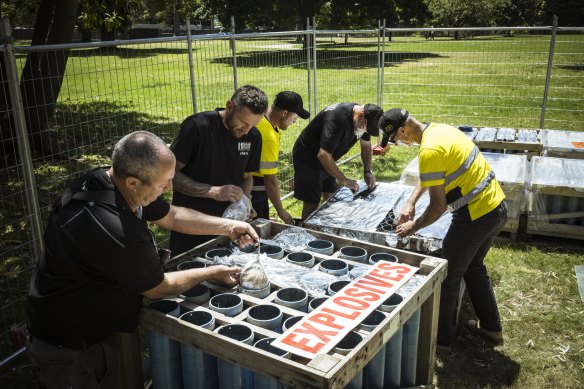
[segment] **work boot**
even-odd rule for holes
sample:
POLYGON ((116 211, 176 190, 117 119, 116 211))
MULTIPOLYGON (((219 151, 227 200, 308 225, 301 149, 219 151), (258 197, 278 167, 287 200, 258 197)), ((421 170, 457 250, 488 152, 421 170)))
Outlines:
POLYGON ((503 338, 502 331, 492 331, 485 329, 480 326, 480 321, 476 320, 469 320, 467 323, 467 328, 472 332, 480 336, 484 339, 494 344, 499 345, 503 344, 503 338))

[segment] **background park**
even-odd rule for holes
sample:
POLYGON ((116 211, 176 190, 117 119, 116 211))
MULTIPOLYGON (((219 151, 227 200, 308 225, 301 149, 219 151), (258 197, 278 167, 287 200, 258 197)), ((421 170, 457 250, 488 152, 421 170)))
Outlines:
MULTIPOLYGON (((113 145, 121 136, 139 129, 155 132, 171 143, 183 119, 195 112, 223 107, 236 86, 252 83, 272 97, 282 89, 300 92, 313 115, 334 102, 376 103, 385 108, 404 107, 421 120, 486 127, 537 128, 584 131, 584 8, 576 1, 494 0, 476 3, 447 0, 350 2, 346 1, 176 1, 2 1, 2 17, 9 17, 13 30, 4 29, 0 55, 1 113, 0 214, 0 360, 11 360, 0 367, 0 387, 30 387, 33 373, 23 353, 19 336, 30 276, 40 244, 39 225, 44 226, 50 206, 69 179, 92 167, 108 164, 113 145), (156 25, 156 37, 144 37, 136 25, 156 25), (29 151, 22 148, 19 123, 25 127, 29 151), (22 95, 22 106, 12 98, 15 84, 22 95), (186 36, 187 16, 194 27, 190 41, 186 36), (28 30, 35 33, 26 39, 14 39, 28 30)), ((493 348, 462 330, 451 354, 438 355, 434 384, 441 387, 580 387, 584 381, 584 307, 579 295, 573 266, 584 264, 582 240, 534 237, 531 242, 514 242, 502 235, 486 259, 501 308, 506 344, 493 348)), ((417 152, 416 148, 394 149, 373 159, 377 181, 394 182, 417 152)), ((300 120, 283 135, 280 175, 283 195, 291 192, 291 147, 308 121, 300 120)), ((358 179, 362 170, 358 157, 340 165, 347 175, 358 179)), ((284 203, 291 215, 300 217, 300 205, 289 196, 284 203)), ((463 317, 470 317, 473 309, 465 302, 463 317)), ((167 236, 159 231, 157 240, 164 242, 167 236)))

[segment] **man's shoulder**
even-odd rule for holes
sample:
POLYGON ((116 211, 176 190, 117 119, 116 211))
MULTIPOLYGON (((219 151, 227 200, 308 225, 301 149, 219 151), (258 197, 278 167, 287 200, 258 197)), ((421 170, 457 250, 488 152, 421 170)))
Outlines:
POLYGON ((183 122, 183 127, 194 128, 205 128, 211 126, 213 126, 221 121, 217 112, 218 111, 203 111, 205 112, 200 112, 190 116, 186 118, 183 122))

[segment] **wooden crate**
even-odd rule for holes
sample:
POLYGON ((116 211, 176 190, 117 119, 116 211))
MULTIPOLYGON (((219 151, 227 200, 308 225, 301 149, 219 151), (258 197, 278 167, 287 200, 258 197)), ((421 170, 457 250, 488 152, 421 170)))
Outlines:
MULTIPOLYGON (((368 243, 360 242, 316 231, 306 230, 316 237, 333 241, 337 252, 342 247, 349 245, 365 248, 369 254, 377 252, 385 252, 397 255, 402 262, 419 268, 418 274, 426 278, 373 332, 366 333, 365 340, 348 355, 342 355, 331 352, 311 360, 294 356, 290 359, 283 359, 250 346, 237 342, 148 308, 142 309, 140 317, 141 326, 146 329, 156 331, 179 342, 189 344, 209 354, 298 388, 342 388, 354 378, 376 354, 418 309, 421 309, 416 378, 416 385, 431 384, 434 372, 435 348, 441 284, 446 275, 447 264, 445 260, 368 243)), ((172 268, 182 261, 193 258, 200 260, 209 249, 226 246, 230 241, 225 237, 219 237, 173 259, 166 264, 166 268, 172 268)), ((268 239, 291 226, 273 222, 257 221, 252 224, 263 239, 268 239)), ((245 308, 272 301, 279 285, 272 285, 272 294, 265 299, 258 299, 241 293, 245 308)), ((233 318, 226 317, 214 312, 217 324, 241 322, 247 315, 244 307, 244 312, 233 318)), ((253 329, 257 337, 276 336, 279 334, 245 323, 253 329)), ((303 314, 299 311, 279 306, 285 316, 303 314)), ((193 304, 179 299, 181 305, 187 308, 195 308, 193 304)), ((318 262, 330 257, 313 253, 318 262)), ((210 285, 215 291, 224 291, 221 287, 210 285)), ((347 261, 351 267, 356 264, 347 261)))
POLYGON ((532 161, 531 186, 531 191, 528 208, 527 233, 532 234, 584 240, 584 186, 581 173, 584 169, 584 160, 562 158, 538 157, 532 161), (576 221, 574 225, 565 223, 569 220, 576 221), (537 169, 545 169, 542 173, 538 173, 537 169))

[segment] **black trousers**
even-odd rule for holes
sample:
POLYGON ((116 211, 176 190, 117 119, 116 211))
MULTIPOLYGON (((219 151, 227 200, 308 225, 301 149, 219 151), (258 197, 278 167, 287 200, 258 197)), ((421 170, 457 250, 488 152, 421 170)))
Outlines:
POLYGON ((448 271, 447 276, 443 282, 441 293, 437 343, 443 346, 449 346, 456 333, 456 316, 457 300, 460 289, 461 280, 464 279, 474 310, 483 328, 493 331, 501 331, 501 325, 498 307, 491 282, 484 263, 485 258, 496 236, 507 221, 507 208, 504 200, 500 205, 485 215, 473 221, 458 222, 454 219, 443 241, 443 258, 448 259, 448 271))

